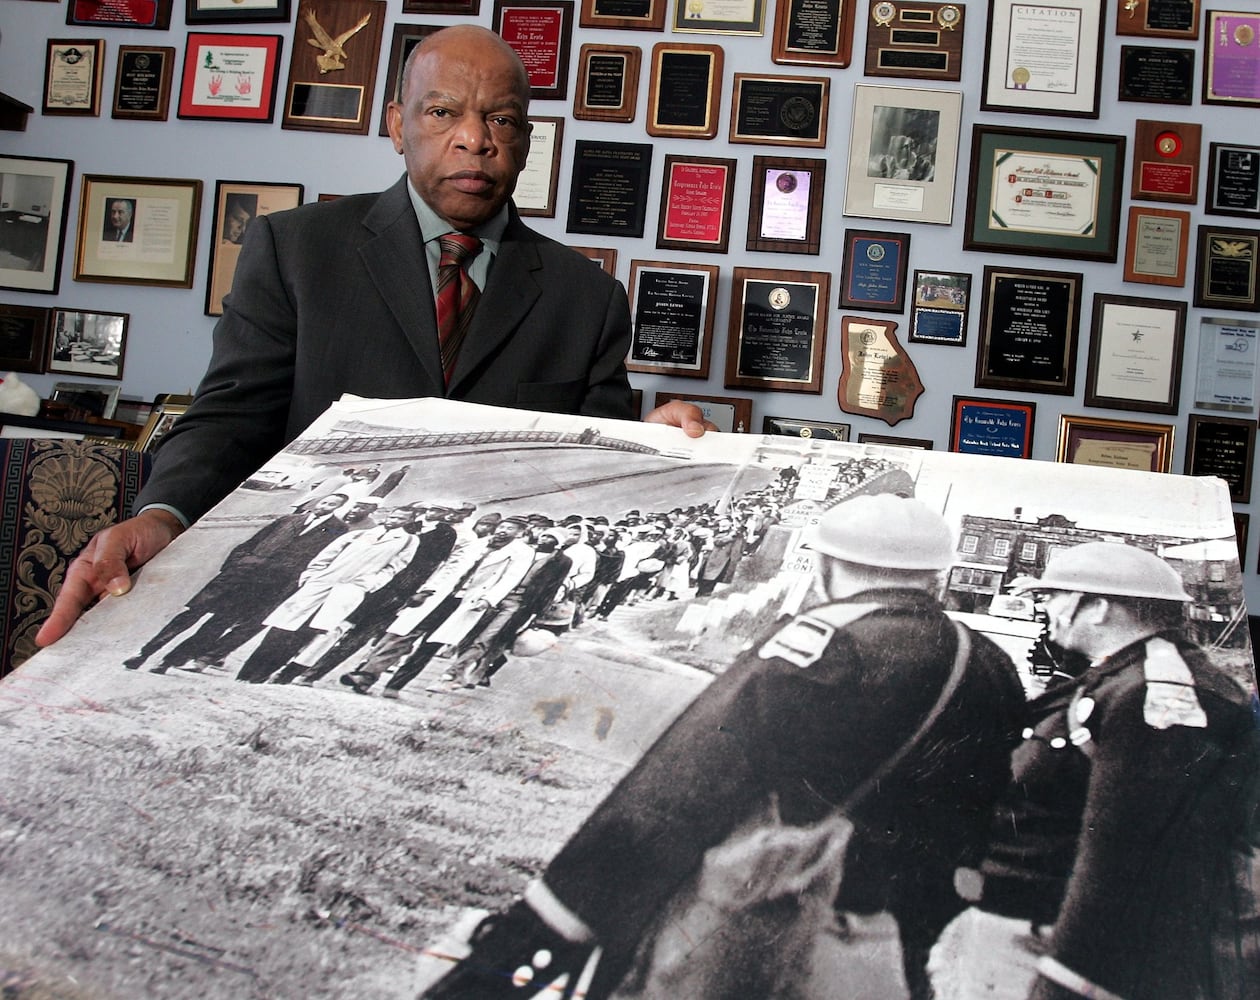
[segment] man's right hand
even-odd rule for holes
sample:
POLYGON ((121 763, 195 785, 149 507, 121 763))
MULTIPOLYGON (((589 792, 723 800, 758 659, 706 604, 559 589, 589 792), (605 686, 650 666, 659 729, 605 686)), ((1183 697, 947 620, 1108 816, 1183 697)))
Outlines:
POLYGON ((119 596, 129 592, 132 584, 130 573, 151 559, 184 530, 182 522, 167 511, 155 507, 97 533, 71 563, 51 613, 35 637, 36 646, 49 646, 66 634, 85 609, 98 598, 106 594, 119 596))

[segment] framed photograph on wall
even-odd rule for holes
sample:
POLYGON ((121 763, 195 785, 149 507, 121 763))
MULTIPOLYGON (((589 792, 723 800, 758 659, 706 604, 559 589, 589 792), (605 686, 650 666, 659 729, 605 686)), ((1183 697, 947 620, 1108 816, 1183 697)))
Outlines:
POLYGON ((753 160, 753 177, 746 246, 749 251, 810 254, 817 255, 820 251, 821 221, 825 182, 826 160, 817 159, 755 156, 753 160))
POLYGON ((177 115, 181 119, 268 123, 273 120, 279 67, 279 58, 284 39, 276 35, 217 34, 190 32, 187 37, 177 115))
POLYGON ((74 272, 74 280, 190 288, 194 277, 192 268, 198 231, 202 188, 201 180, 85 175, 82 182, 74 272))
POLYGON ((197 24, 236 23, 287 23, 291 16, 291 0, 186 0, 185 23, 191 25, 197 24))
POLYGON ((827 77, 799 77, 735 73, 728 142, 822 148, 826 147, 830 81, 827 77))
POLYGON ((166 121, 168 117, 176 51, 175 47, 125 45, 119 48, 111 116, 116 119, 151 121, 166 121))
POLYGON ((1157 424, 1073 415, 1060 415, 1056 461, 1063 463, 1163 473, 1171 472, 1175 426, 1171 424, 1157 424))
POLYGON ((1186 211, 1135 205, 1129 208, 1124 271, 1125 282, 1157 284, 1172 287, 1185 286, 1190 224, 1190 214, 1186 211))
POLYGON ((50 373, 82 375, 121 381, 130 314, 53 308, 52 312, 49 354, 46 371, 50 373))
POLYGON ((661 249, 684 250, 726 253, 728 248, 737 160, 728 158, 690 157, 677 154, 666 154, 656 246, 661 249))
POLYGON ((1028 459, 1031 452, 1036 403, 966 397, 954 395, 953 402, 949 452, 1028 459))
POLYGON ((45 371, 47 356, 47 341, 50 312, 48 308, 11 304, 0 304, 0 371, 8 371, 39 374, 45 371))
POLYGON ((104 39, 48 39, 46 51, 42 109, 44 115, 95 117, 99 115, 105 46, 104 39))
POLYGON ((719 266, 634 260, 631 264, 630 285, 632 328, 631 347, 625 362, 628 371, 706 379, 709 374, 719 266))
POLYGON ((222 300, 231 287, 242 243, 249 226, 260 216, 301 205, 304 191, 303 185, 220 180, 216 184, 205 311, 210 316, 223 315, 222 300))
POLYGON ((1187 306, 1185 301, 1094 294, 1085 404, 1089 406, 1170 414, 1178 413, 1185 325, 1187 306))
POLYGON ((1204 415, 1192 413, 1189 416, 1187 447, 1183 470, 1184 475, 1219 477, 1227 483, 1232 503, 1250 503, 1255 450, 1257 420, 1204 415))
POLYGON ((821 394, 826 337, 830 273, 736 267, 733 274, 726 362, 725 387, 821 394))
POLYGON ((60 286, 62 250, 69 210, 69 191, 73 175, 73 162, 69 160, 0 155, 0 288, 31 292, 56 294, 60 286))
POLYGON ((1116 262, 1117 257, 1126 139, 1122 136, 977 125, 973 129, 964 249, 1116 262))
POLYGON ((724 51, 719 45, 660 42, 652 47, 646 129, 649 135, 661 137, 711 139, 717 134, 720 109, 724 51))
POLYGON ((844 215, 949 225, 952 220, 961 111, 961 92, 886 86, 855 85, 844 215))
POLYGON ((563 117, 531 116, 529 120, 533 127, 530 136, 530 146, 525 166, 518 178, 512 199, 520 215, 527 217, 554 217, 556 213, 557 197, 564 122, 563 117))
POLYGON ((839 308, 901 313, 904 309, 910 238, 910 234, 847 229, 844 235, 844 243, 839 308))
POLYGON ((980 332, 975 381, 976 387, 1066 395, 1075 393, 1077 331, 1079 327, 1083 274, 985 266, 983 274, 980 332))
POLYGON ((679 399, 693 404, 700 408, 704 419, 714 423, 721 432, 751 433, 752 423, 752 398, 712 395, 698 395, 665 391, 655 392, 653 408, 657 408, 672 400, 679 399))
POLYGON ((990 0, 980 108, 987 111, 1095 118, 1099 118, 1104 3, 1055 6, 1035 5, 1012 0, 990 0))
POLYGON ((663 31, 668 0, 638 0, 629 4, 621 0, 581 0, 579 11, 579 25, 583 27, 628 30, 663 31))
POLYGON ((968 273, 924 270, 915 270, 912 281, 910 322, 908 336, 910 342, 931 343, 962 347, 966 345, 972 275, 968 273))

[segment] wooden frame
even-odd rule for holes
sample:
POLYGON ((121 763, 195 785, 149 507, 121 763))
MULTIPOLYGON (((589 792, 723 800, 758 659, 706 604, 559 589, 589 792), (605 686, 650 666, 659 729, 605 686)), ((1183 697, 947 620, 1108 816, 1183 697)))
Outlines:
POLYGON ((576 93, 572 114, 575 119, 612 122, 633 122, 637 109, 638 86, 642 51, 636 46, 612 46, 587 43, 580 46, 576 93))
POLYGON ((839 308, 898 313, 904 312, 910 241, 910 234, 866 230, 846 229, 844 235, 843 259, 840 286, 839 308))
POLYGON ((273 121, 283 37, 278 35, 255 35, 190 32, 187 36, 177 117, 181 119, 268 123, 273 121))
POLYGON ((391 102, 401 102, 402 94, 402 75, 405 64, 413 48, 427 37, 440 29, 441 25, 424 25, 401 23, 394 25, 382 97, 378 134, 383 137, 389 135, 388 126, 388 108, 391 102))
POLYGON ((1162 473, 1171 472, 1175 428, 1174 424, 1157 424, 1073 415, 1060 415, 1056 461, 1060 463, 1096 466, 1162 473))
POLYGON ((729 142, 819 148, 826 147, 830 81, 829 77, 805 77, 736 73, 733 82, 729 142))
POLYGON ((1259 58, 1256 41, 1260 33, 1260 14, 1255 11, 1231 11, 1207 10, 1204 23, 1205 50, 1204 55, 1201 102, 1206 105, 1222 105, 1242 107, 1260 106, 1260 87, 1257 63, 1259 58))
POLYGON ((119 47, 111 115, 115 119, 150 121, 166 121, 168 117, 176 51, 174 47, 127 45, 119 47))
POLYGON ((1260 219, 1260 146, 1213 142, 1209 144, 1209 165, 1207 173, 1207 192, 1204 209, 1207 214, 1245 218, 1254 221, 1260 219))
POLYGON ((178 179, 85 175, 82 182, 74 272, 74 280, 189 288, 193 280, 193 264, 199 224, 202 183, 199 179, 178 179), (130 205, 131 237, 112 228, 115 202, 130 205), (155 261, 139 251, 149 238, 172 248, 155 261))
POLYGON ((49 39, 46 46, 42 109, 44 115, 95 117, 99 115, 100 109, 105 43, 103 39, 49 39))
POLYGON ((1172 287, 1185 287, 1190 225, 1190 213, 1186 211, 1134 205, 1129 210, 1124 268, 1124 280, 1128 282, 1153 284, 1172 287))
POLYGON ((664 166, 656 246, 661 249, 726 253, 728 248, 737 162, 734 158, 690 157, 679 154, 666 154, 664 166))
POLYGON ((1093 301, 1085 405, 1166 414, 1177 414, 1179 403, 1185 323, 1187 308, 1185 301, 1095 294, 1093 301))
POLYGON ((291 16, 291 0, 186 0, 185 23, 189 25, 237 23, 284 23, 289 21, 291 16))
POLYGON ((72 26, 164 30, 169 29, 172 9, 172 0, 150 0, 146 2, 104 3, 99 0, 67 0, 66 24, 72 26))
POLYGON ((1111 262, 1117 259, 1123 171, 1126 143, 1124 136, 1056 132, 976 124, 973 131, 964 249, 1073 258, 1111 262), (1053 213, 1046 208, 1052 202, 1077 202, 1073 205, 1056 204, 1053 213))
POLYGON ((961 347, 966 345, 971 296, 972 275, 970 273, 915 269, 911 285, 911 306, 908 336, 909 342, 929 343, 961 347))
POLYGON ((568 95, 568 73, 574 17, 574 0, 494 0, 492 27, 521 57, 527 68, 533 99, 566 100, 568 95))
POLYGON ((0 264, 0 288, 29 292, 56 294, 60 286, 64 240, 68 215, 74 164, 71 160, 0 155, 0 246, 7 264, 0 264))
POLYGON ((1031 458, 1031 451, 1036 407, 1035 403, 968 397, 955 395, 953 399, 949 451, 957 453, 986 455, 1026 459, 1031 458))
POLYGON ((981 95, 981 110, 1098 119, 1100 110, 1100 81, 1103 47, 1105 0, 1077 6, 1047 7, 1027 4, 1014 0, 990 0, 981 95))
POLYGON ((512 199, 519 214, 526 217, 554 217, 556 212, 561 153, 563 146, 564 119, 559 117, 531 116, 530 148, 524 169, 518 177, 512 199))
POLYGON ((1217 476, 1226 481, 1232 503, 1250 503, 1257 425, 1257 420, 1204 415, 1191 413, 1189 417, 1187 446, 1183 469, 1185 476, 1217 476))
POLYGON ((1065 395, 1075 394, 1077 343, 1084 274, 984 266, 980 327, 975 376, 976 387, 1065 395))
POLYGON ((844 215, 949 225, 952 221, 962 102, 961 92, 857 84, 854 91, 849 160, 844 209, 844 215))
POLYGON ((826 0, 821 5, 807 0, 778 0, 772 42, 771 58, 775 64, 821 66, 832 68, 845 68, 850 64, 857 5, 856 0, 826 0))
POLYGON ((256 218, 273 212, 297 207, 302 204, 304 186, 296 183, 286 184, 224 180, 218 180, 216 185, 210 242, 205 310, 206 315, 215 316, 223 315, 222 300, 231 287, 242 243, 247 229, 256 218))
POLYGON ((719 271, 718 265, 638 260, 632 260, 630 276, 632 331, 630 350, 626 360, 627 371, 708 379, 709 374, 719 271))
POLYGON ((754 156, 752 189, 747 231, 746 250, 753 251, 818 255, 820 251, 822 209, 825 185, 826 161, 821 159, 754 156))
POLYGON ((1140 36, 1194 40, 1199 38, 1200 10, 1199 0, 1124 0, 1116 3, 1115 34, 1122 36, 1140 36))
POLYGON ((666 12, 667 0, 647 0, 642 14, 632 14, 625 10, 625 5, 608 0, 581 0, 579 11, 579 25, 588 28, 604 28, 624 30, 663 31, 666 12))
POLYGON ((1172 122, 1139 119, 1135 122, 1130 191, 1130 199, 1194 205, 1198 200, 1200 151, 1202 126, 1196 123, 1172 122))
POLYGON ((0 305, 0 371, 5 371, 40 374, 45 371, 50 312, 48 308, 5 303, 0 305))
POLYGON ((720 46, 707 44, 658 42, 652 48, 646 132, 650 135, 660 137, 711 139, 717 135, 720 109, 724 54, 720 46), (693 102, 697 95, 702 95, 703 107, 696 107, 693 102))
POLYGON ((281 121, 281 129, 367 135, 374 104, 377 67, 387 13, 386 0, 299 0, 294 32, 294 49, 290 57, 281 121))
POLYGON ((655 392, 653 407, 658 408, 666 403, 676 399, 695 404, 702 410, 705 419, 713 423, 723 432, 750 433, 752 425, 752 398, 715 395, 700 395, 663 391, 655 392))
POLYGON ((1193 302, 1195 306, 1218 309, 1231 309, 1255 312, 1260 310, 1260 230, 1252 228, 1228 227, 1202 223, 1197 230, 1197 247, 1193 302))
POLYGON ((51 312, 47 365, 45 369, 47 373, 78 375, 122 381, 130 314, 96 310, 92 311, 54 307, 51 312))
POLYGON ((714 5, 719 12, 717 16, 706 15, 704 3, 696 3, 691 0, 674 0, 674 10, 672 22, 672 31, 678 33, 698 33, 736 35, 764 35, 766 0, 750 0, 744 5, 714 5), (749 17, 720 16, 724 13, 729 15, 745 6, 751 12, 749 17))
POLYGON ((571 246, 572 249, 586 257, 598 266, 603 272, 615 278, 618 255, 617 250, 612 248, 577 246, 571 246))
POLYGON ((730 306, 725 381, 725 388, 752 388, 821 394, 828 311, 830 273, 736 267, 733 272, 730 306))
POLYGON ((896 78, 958 82, 962 74, 965 31, 965 5, 948 0, 924 0, 920 2, 897 2, 893 0, 870 0, 866 32, 865 75, 872 77, 896 78))

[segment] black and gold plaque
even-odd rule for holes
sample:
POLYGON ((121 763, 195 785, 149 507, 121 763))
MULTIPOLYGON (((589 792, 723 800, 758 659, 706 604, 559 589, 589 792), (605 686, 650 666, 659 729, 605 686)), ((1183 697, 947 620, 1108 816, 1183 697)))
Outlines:
POLYGON ((900 2, 896 0, 873 0, 869 7, 865 74, 871 76, 958 81, 961 77, 963 42, 964 4, 951 2, 900 2))

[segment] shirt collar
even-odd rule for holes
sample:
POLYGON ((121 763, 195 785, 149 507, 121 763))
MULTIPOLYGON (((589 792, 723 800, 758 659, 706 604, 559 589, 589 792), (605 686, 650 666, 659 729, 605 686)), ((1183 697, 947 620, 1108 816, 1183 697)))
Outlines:
MULTIPOLYGON (((423 240, 426 245, 447 234, 455 231, 452 226, 438 215, 420 196, 413 186, 408 181, 407 190, 420 227, 423 240)), ((508 220, 508 208, 506 202, 497 214, 485 222, 469 231, 473 235, 481 239, 488 254, 497 256, 501 242, 508 220)))

